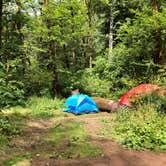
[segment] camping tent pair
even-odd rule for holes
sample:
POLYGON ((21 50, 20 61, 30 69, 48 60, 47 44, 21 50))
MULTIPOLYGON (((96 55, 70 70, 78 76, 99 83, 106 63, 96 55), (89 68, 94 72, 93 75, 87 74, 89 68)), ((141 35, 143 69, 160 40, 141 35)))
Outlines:
POLYGON ((95 113, 99 111, 99 110, 92 98, 91 99, 88 95, 82 94, 74 94, 68 98, 67 99, 64 104, 65 109, 63 110, 66 112, 70 112, 76 114, 92 113, 95 113))

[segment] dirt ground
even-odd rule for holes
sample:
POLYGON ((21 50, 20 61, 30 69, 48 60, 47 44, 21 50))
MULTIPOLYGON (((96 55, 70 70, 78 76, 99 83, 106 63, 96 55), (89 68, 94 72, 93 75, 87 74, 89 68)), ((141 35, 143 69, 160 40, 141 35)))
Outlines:
MULTIPOLYGON (((33 159, 29 160, 26 159, 15 164, 17 166, 166 166, 166 153, 161 153, 146 151, 140 151, 128 150, 121 147, 116 143, 103 136, 98 135, 98 133, 103 126, 103 123, 101 123, 101 118, 108 118, 112 116, 108 113, 98 113, 100 114, 95 114, 87 116, 77 116, 65 117, 53 118, 49 120, 45 120, 34 118, 30 118, 25 128, 26 134, 20 139, 15 139, 11 142, 11 146, 16 147, 18 144, 23 146, 20 149, 20 151, 25 152, 33 149, 38 148, 42 150, 51 150, 52 146, 41 143, 40 138, 45 136, 44 135, 49 131, 47 130, 55 126, 56 121, 69 120, 81 122, 84 124, 86 130, 90 133, 91 137, 90 141, 93 145, 98 144, 103 150, 103 155, 99 157, 93 158, 95 157, 88 158, 90 157, 75 159, 64 159, 62 160, 54 158, 47 157, 43 157, 39 155, 34 156, 33 159)), ((3 158, 10 158, 14 154, 4 154, 3 158)), ((17 155, 17 151, 16 153, 14 155, 17 155)))

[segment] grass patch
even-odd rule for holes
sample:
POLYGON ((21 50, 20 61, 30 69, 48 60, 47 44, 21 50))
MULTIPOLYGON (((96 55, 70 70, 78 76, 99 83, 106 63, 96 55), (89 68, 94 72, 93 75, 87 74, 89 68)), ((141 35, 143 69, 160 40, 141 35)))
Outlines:
POLYGON ((16 147, 11 147, 10 142, 11 142, 13 138, 20 136, 24 135, 23 134, 22 126, 26 123, 26 117, 21 114, 17 112, 11 112, 8 110, 4 111, 3 109, 3 112, 0 113, 0 165, 4 165, 6 166, 8 164, 4 164, 3 161, 4 161, 3 156, 9 152, 13 152, 16 147))
POLYGON ((0 113, 0 152, 4 150, 4 148, 8 146, 10 140, 14 137, 22 134, 21 126, 25 123, 25 118, 21 115, 17 113, 11 114, 0 113))
POLYGON ((13 166, 20 161, 23 161, 25 159, 30 159, 31 157, 31 153, 27 152, 25 153, 24 153, 20 155, 14 157, 10 159, 4 161, 3 164, 3 165, 8 166, 13 166))
POLYGON ((91 157, 100 156, 98 155, 102 154, 100 148, 97 146, 92 146, 90 142, 89 144, 89 138, 88 134, 84 131, 82 124, 78 123, 79 122, 67 121, 62 122, 64 123, 60 123, 56 124, 55 128, 52 129, 46 137, 45 140, 46 141, 54 147, 55 147, 56 151, 51 154, 51 157, 56 158, 74 158, 87 157, 85 156, 91 157))
POLYGON ((62 109, 61 108, 61 107, 64 101, 65 100, 61 100, 57 98, 53 99, 51 99, 47 97, 41 97, 43 98, 36 97, 32 97, 28 100, 27 105, 27 106, 30 110, 30 114, 37 117, 45 119, 48 119, 53 117, 62 116, 64 115, 65 117, 65 114, 62 114, 62 111, 57 111, 62 109))

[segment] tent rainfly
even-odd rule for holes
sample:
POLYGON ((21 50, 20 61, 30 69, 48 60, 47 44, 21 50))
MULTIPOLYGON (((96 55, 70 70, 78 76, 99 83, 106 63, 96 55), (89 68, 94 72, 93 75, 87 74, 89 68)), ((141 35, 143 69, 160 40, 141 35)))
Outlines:
POLYGON ((97 113, 99 110, 97 106, 96 105, 96 104, 92 98, 87 95, 83 94, 73 94, 73 95, 66 99, 65 104, 64 102, 64 107, 63 111, 68 112, 70 112, 76 114, 94 113, 97 113))

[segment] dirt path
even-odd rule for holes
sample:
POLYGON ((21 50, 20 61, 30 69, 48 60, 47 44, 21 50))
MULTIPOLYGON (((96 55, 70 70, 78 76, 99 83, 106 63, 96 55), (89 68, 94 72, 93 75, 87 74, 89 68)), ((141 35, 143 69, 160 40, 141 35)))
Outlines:
MULTIPOLYGON (((72 120, 73 121, 77 121, 83 123, 87 132, 89 132, 91 136, 90 142, 95 145, 96 144, 100 145, 103 150, 103 155, 99 157, 95 158, 87 158, 89 157, 78 159, 68 159, 62 160, 54 158, 46 157, 42 157, 39 155, 34 156, 32 160, 24 160, 17 163, 16 166, 166 166, 166 153, 158 153, 147 151, 141 151, 127 150, 120 147, 117 143, 113 142, 102 136, 99 136, 98 133, 103 127, 102 119, 112 117, 107 113, 103 113, 99 114, 95 114, 87 116, 78 116, 64 117, 54 118, 49 120, 45 120, 34 118, 30 118, 26 126, 25 125, 26 134, 20 139, 14 138, 10 145, 14 147, 21 144, 20 151, 25 152, 29 150, 33 150, 37 149, 42 151, 53 150, 51 146, 52 145, 48 145, 41 141, 41 137, 43 137, 47 134, 49 129, 53 128, 57 122, 72 120)), ((14 155, 9 153, 9 154, 2 157, 9 158, 14 155)), ((18 155, 16 151, 15 155, 18 155)))

